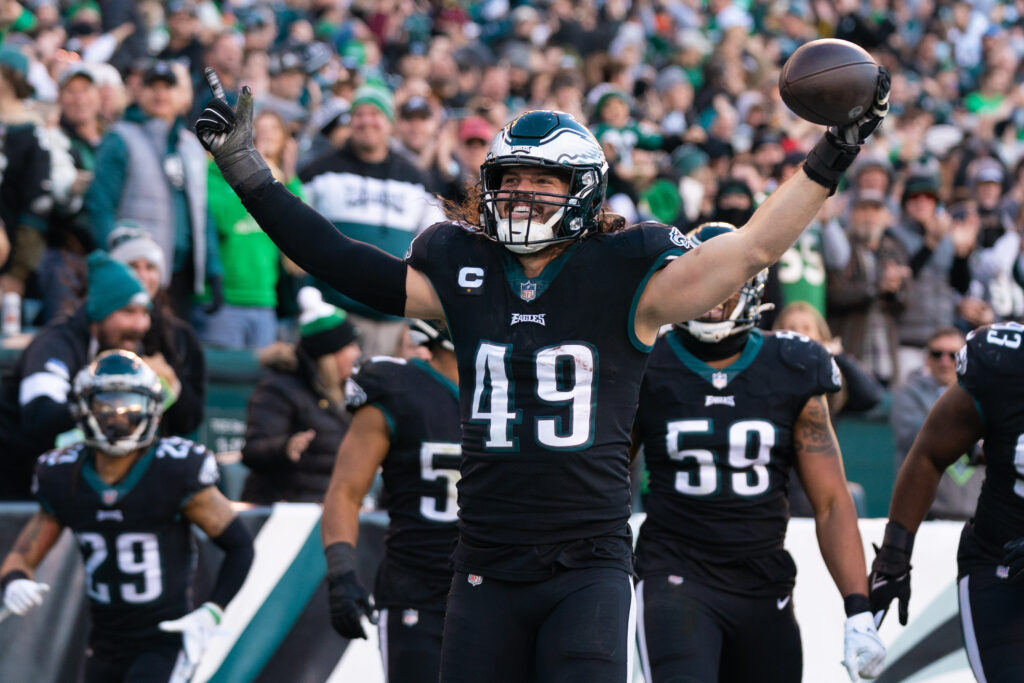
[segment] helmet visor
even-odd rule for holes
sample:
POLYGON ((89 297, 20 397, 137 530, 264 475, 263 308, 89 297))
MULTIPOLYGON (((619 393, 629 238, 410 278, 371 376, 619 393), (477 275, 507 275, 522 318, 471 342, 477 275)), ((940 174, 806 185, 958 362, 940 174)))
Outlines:
POLYGON ((136 435, 150 414, 152 399, 134 392, 112 391, 95 393, 89 400, 89 409, 100 431, 109 442, 113 443, 136 435))

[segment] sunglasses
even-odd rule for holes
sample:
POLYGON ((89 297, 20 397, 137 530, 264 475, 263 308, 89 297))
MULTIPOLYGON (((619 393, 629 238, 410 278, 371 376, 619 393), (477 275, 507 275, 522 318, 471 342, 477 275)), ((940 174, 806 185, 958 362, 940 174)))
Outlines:
POLYGON ((955 360, 957 352, 955 351, 945 351, 937 349, 928 349, 928 353, 931 358, 936 360, 940 359, 944 356, 952 360, 955 360))

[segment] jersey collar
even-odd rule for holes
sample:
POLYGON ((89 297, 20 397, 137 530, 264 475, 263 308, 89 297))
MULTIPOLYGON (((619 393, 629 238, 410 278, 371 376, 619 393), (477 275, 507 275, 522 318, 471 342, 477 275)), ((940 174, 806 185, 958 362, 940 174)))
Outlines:
POLYGON ((82 477, 99 496, 104 504, 110 506, 119 501, 132 490, 145 473, 154 457, 156 446, 155 442, 138 461, 132 466, 127 475, 122 481, 115 485, 108 484, 101 479, 95 468, 95 451, 88 448, 82 468, 82 477))
POLYGON ((756 329, 750 330, 747 343, 737 360, 725 368, 717 369, 708 365, 686 349, 678 337, 679 332, 673 328, 666 336, 667 341, 672 351, 686 367, 703 378, 716 389, 722 389, 751 364, 762 348, 764 343, 764 337, 760 330, 756 329), (725 384, 721 384, 720 380, 716 383, 715 379, 725 377, 725 384))
POLYGON ((529 303, 540 297, 560 272, 567 262, 569 257, 577 248, 580 243, 577 239, 547 264, 538 276, 531 278, 527 278, 519 259, 506 249, 502 248, 499 253, 508 284, 513 293, 523 301, 529 303))

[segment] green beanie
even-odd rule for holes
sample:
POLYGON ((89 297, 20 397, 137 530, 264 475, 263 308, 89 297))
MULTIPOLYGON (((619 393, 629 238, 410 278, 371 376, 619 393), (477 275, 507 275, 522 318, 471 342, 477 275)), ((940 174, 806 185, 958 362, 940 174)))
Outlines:
POLYGON ((131 304, 143 305, 149 308, 151 304, 150 297, 141 283, 129 267, 113 259, 104 251, 98 250, 91 253, 88 258, 88 286, 86 298, 86 310, 88 319, 92 322, 99 322, 115 311, 131 304))
POLYGON ((368 84, 360 87, 354 93, 351 109, 354 112, 357 107, 362 104, 370 104, 376 107, 386 115, 392 122, 395 120, 394 111, 394 102, 392 94, 386 87, 368 84))
POLYGON ((352 323, 348 321, 346 312, 324 301, 321 292, 314 287, 306 286, 299 290, 298 299, 300 314, 298 320, 299 324, 300 340, 299 344, 313 359, 333 353, 358 340, 358 332, 352 323))

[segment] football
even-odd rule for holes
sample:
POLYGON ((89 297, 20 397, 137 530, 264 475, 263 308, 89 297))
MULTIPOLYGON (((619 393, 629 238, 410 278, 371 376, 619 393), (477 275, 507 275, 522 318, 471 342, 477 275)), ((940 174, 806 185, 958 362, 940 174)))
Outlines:
POLYGON ((857 120, 872 106, 875 95, 879 67, 866 50, 850 42, 837 39, 820 39, 803 44, 787 60, 780 73, 779 87, 782 100, 798 116, 813 123, 829 126, 841 126, 857 120))

